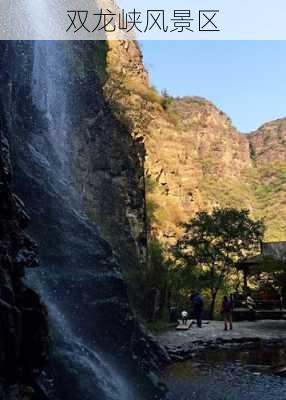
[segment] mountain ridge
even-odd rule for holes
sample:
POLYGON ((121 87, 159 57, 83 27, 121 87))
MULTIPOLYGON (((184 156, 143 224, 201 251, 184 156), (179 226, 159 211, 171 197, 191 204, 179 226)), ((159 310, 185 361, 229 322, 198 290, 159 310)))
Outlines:
POLYGON ((286 190, 286 144, 283 143, 286 139, 285 118, 268 122, 249 134, 239 132, 233 124, 229 116, 210 101, 201 97, 191 96, 173 98, 167 94, 161 95, 151 86, 148 74, 144 66, 142 53, 138 44, 134 42, 109 43, 107 62, 109 74, 106 84, 108 97, 119 116, 135 133, 145 145, 145 167, 147 212, 152 235, 167 243, 174 242, 181 232, 180 223, 189 219, 200 210, 210 210, 215 206, 225 207, 248 208, 254 218, 264 218, 267 227, 266 240, 284 240, 286 236, 286 205, 284 201, 286 190))

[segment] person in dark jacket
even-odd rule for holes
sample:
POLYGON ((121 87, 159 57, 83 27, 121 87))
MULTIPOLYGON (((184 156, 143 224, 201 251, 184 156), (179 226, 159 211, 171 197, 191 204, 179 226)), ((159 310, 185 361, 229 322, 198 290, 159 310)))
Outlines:
POLYGON ((204 305, 202 297, 198 294, 200 293, 196 293, 191 295, 191 300, 193 307, 193 309, 197 323, 197 325, 200 329, 202 326, 202 319, 203 307, 204 305))
POLYGON ((221 308, 221 312, 224 318, 224 330, 227 331, 229 325, 229 329, 232 330, 233 328, 232 318, 233 308, 233 303, 232 299, 227 297, 228 296, 224 296, 221 308))

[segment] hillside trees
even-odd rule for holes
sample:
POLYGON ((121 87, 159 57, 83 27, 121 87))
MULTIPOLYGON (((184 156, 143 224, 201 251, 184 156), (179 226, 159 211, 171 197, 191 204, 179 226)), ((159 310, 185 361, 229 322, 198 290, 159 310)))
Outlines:
POLYGON ((184 273, 185 277, 193 277, 196 270, 196 279, 203 284, 209 291, 211 296, 210 317, 213 318, 214 309, 218 291, 220 290, 226 279, 232 271, 236 263, 239 259, 259 252, 259 248, 264 234, 265 228, 262 220, 254 221, 249 214, 249 210, 239 210, 232 208, 216 208, 210 213, 203 211, 195 215, 195 217, 183 225, 185 231, 174 248, 174 255, 177 263, 181 263, 181 274, 184 273))

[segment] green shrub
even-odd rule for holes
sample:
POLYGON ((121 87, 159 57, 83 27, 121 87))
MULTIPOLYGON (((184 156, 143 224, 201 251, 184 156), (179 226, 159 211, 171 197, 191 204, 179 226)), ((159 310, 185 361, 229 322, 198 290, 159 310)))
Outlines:
POLYGON ((159 184, 154 178, 150 176, 146 176, 145 179, 145 189, 147 193, 151 193, 155 191, 155 190, 159 185, 159 184))

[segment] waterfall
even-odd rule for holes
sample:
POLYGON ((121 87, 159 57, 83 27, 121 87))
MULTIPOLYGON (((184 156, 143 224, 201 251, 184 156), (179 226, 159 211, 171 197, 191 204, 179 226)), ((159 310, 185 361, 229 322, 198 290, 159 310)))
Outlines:
POLYGON ((81 100, 76 89, 81 87, 82 83, 73 69, 72 43, 40 41, 12 44, 16 58, 13 79, 13 99, 6 104, 11 103, 11 154, 14 167, 14 189, 24 201, 31 220, 30 233, 39 244, 41 267, 27 272, 27 281, 41 296, 48 309, 51 338, 51 362, 41 378, 51 399, 88 400, 136 400, 141 398, 139 394, 141 382, 131 383, 132 367, 132 356, 122 356, 120 348, 128 348, 132 334, 132 318, 125 287, 116 260, 110 247, 101 237, 97 228, 84 213, 80 194, 75 182, 73 162, 74 152, 73 139, 82 122, 70 104, 81 100))
POLYGON ((57 167, 55 170, 53 164, 53 171, 57 179, 60 175, 63 184, 70 182, 69 157, 70 150, 68 137, 69 127, 67 107, 68 86, 66 81, 68 73, 64 63, 64 58, 62 54, 62 47, 55 42, 46 42, 36 41, 34 48, 34 60, 32 76, 32 89, 33 101, 40 111, 44 113, 47 119, 48 125, 48 135, 47 139, 53 148, 57 159, 57 167))
MULTIPOLYGON (((90 180, 85 182, 98 185, 94 170, 103 175, 110 166, 122 168, 120 160, 108 159, 109 152, 105 150, 111 136, 105 137, 102 130, 111 129, 121 135, 121 129, 105 102, 95 67, 95 54, 99 53, 94 42, 27 41, 7 43, 7 56, 3 68, 8 77, 9 88, 5 91, 6 80, 0 88, 3 102, 6 106, 13 173, 13 189, 24 202, 31 219, 29 232, 39 245, 41 267, 27 272, 26 280, 41 296, 48 309, 51 338, 51 360, 41 378, 51 400, 154 400, 160 398, 155 388, 147 378, 147 373, 151 378, 153 370, 142 373, 133 354, 134 342, 144 355, 148 353, 145 337, 138 331, 128 299, 126 286, 123 280, 118 263, 110 246, 102 237, 98 228, 85 213, 81 191, 82 177, 79 173, 78 160, 83 161, 83 172, 89 174, 90 180), (86 166, 84 157, 89 157, 92 161, 86 166)), ((32 15, 31 24, 39 24, 39 13, 47 13, 47 0, 27 0, 28 11, 32 15)), ((113 191, 112 178, 101 189, 113 191)), ((111 213, 118 211, 113 206, 111 213)))
MULTIPOLYGON (((120 376, 117 371, 108 364, 102 355, 91 346, 84 342, 82 338, 76 333, 71 325, 71 321, 68 321, 64 313, 54 299, 54 296, 49 293, 49 289, 45 284, 45 278, 42 273, 35 276, 31 276, 28 280, 31 285, 41 294, 48 308, 50 316, 50 325, 53 336, 55 348, 53 351, 60 353, 55 355, 56 358, 61 357, 65 367, 67 370, 74 369, 78 375, 79 383, 79 390, 75 398, 86 399, 112 400, 135 399, 131 389, 120 376)), ((54 382, 52 377, 45 377, 44 382, 48 393, 51 398, 54 398, 54 382)), ((74 394, 69 394, 69 398, 74 398, 74 394)), ((68 381, 65 383, 70 386, 68 381)), ((69 393, 67 389, 64 390, 69 393)))
MULTIPOLYGON (((75 191, 72 185, 69 154, 70 152, 68 112, 67 108, 68 84, 68 74, 64 63, 63 51, 64 47, 60 44, 51 42, 36 42, 34 46, 34 63, 32 77, 32 92, 34 105, 45 115, 48 124, 47 129, 44 133, 46 137, 44 142, 51 144, 46 149, 42 144, 44 139, 35 135, 30 145, 32 157, 38 154, 36 161, 45 159, 45 175, 52 179, 56 193, 67 203, 62 206, 69 207, 79 205, 74 200, 71 204, 70 199, 75 199, 75 191)), ((106 399, 125 399, 129 397, 129 389, 124 386, 123 382, 113 370, 94 349, 80 338, 72 325, 77 321, 68 321, 63 309, 64 305, 60 298, 65 287, 61 287, 61 277, 56 271, 52 271, 51 265, 47 265, 44 272, 30 273, 29 281, 41 294, 49 312, 55 346, 60 345, 56 351, 61 352, 67 369, 75 369, 80 376, 79 386, 84 386, 84 393, 80 392, 81 398, 94 399, 94 391, 92 385, 100 383, 100 390, 106 399)), ((80 209, 71 209, 71 211, 80 214, 80 209)), ((67 288, 65 295, 69 295, 71 289, 67 288)), ((62 247, 66 238, 62 237, 62 247)), ((64 280, 65 272, 61 272, 64 280)))

